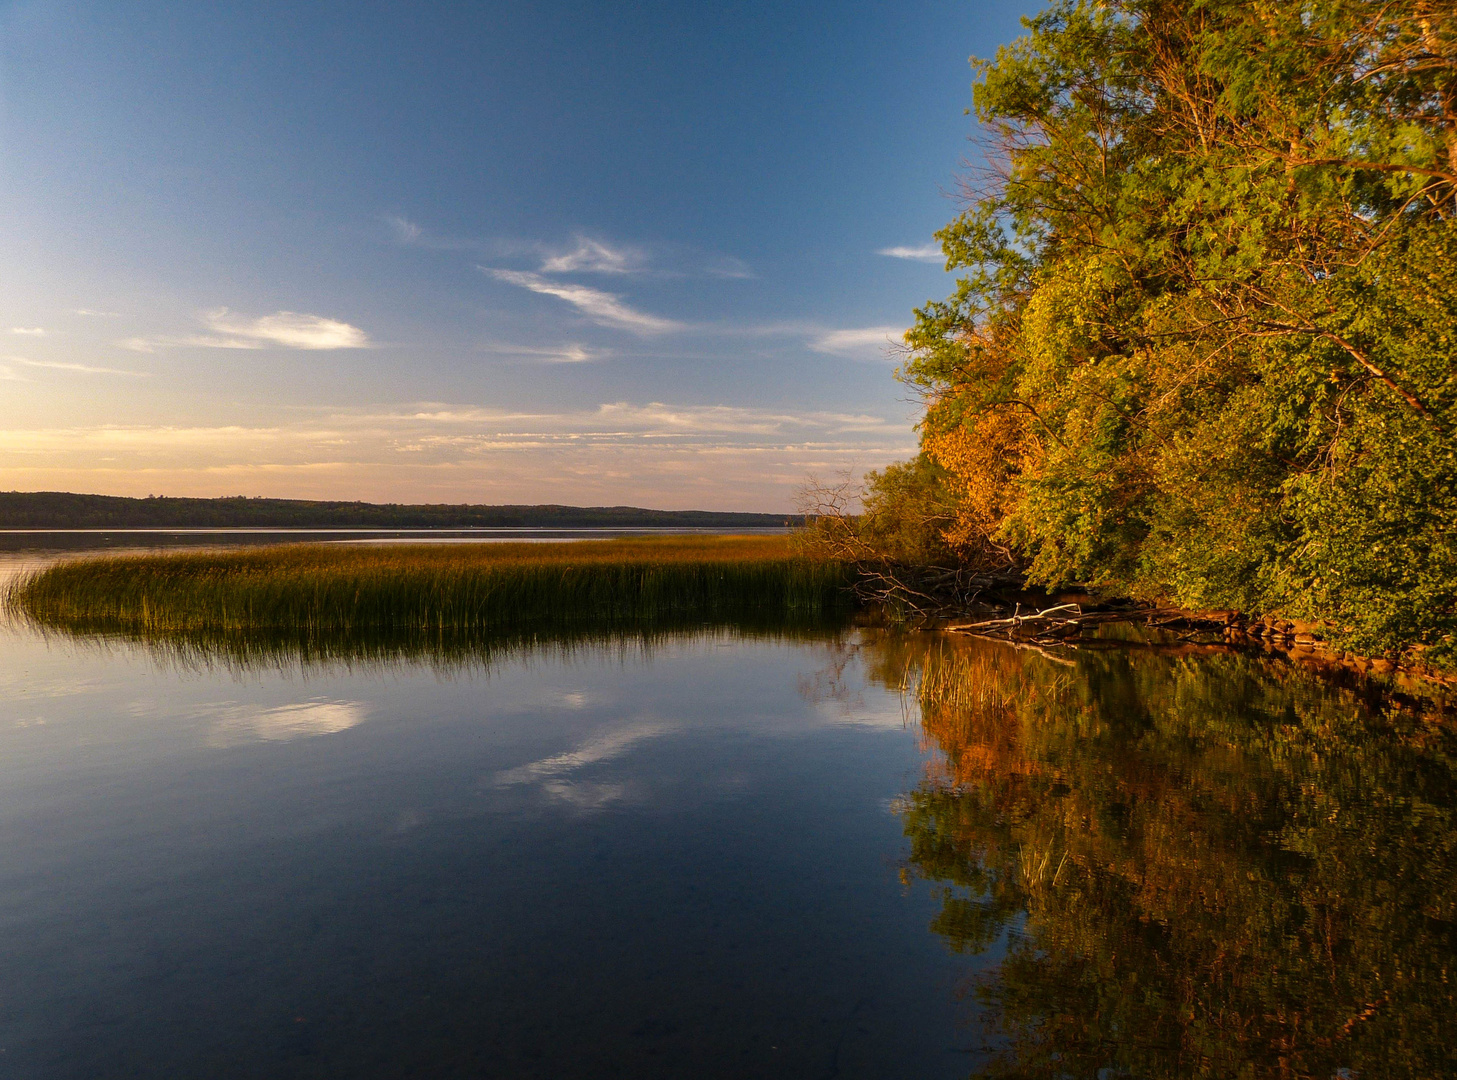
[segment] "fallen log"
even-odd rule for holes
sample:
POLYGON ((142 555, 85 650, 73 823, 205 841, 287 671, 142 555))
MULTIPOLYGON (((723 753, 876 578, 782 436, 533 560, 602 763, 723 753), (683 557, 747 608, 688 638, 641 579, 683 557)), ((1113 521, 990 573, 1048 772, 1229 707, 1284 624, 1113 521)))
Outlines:
POLYGON ((1078 603, 1065 603, 1025 613, 1018 607, 1012 615, 972 622, 953 623, 941 627, 943 631, 1050 644, 1065 644, 1067 639, 1078 637, 1087 627, 1118 624, 1138 624, 1163 630, 1196 632, 1225 629, 1223 618, 1205 618, 1200 615, 1174 608, 1131 607, 1088 611, 1078 603))
POLYGON ((1042 621, 1072 622, 1081 620, 1081 606, 1077 604, 1063 604, 1024 615, 1020 613, 1020 608, 1010 617, 986 620, 973 623, 952 624, 941 628, 951 632, 992 632, 999 629, 1015 629, 1027 624, 1042 621), (1056 615, 1060 612, 1072 612, 1074 616, 1056 615))

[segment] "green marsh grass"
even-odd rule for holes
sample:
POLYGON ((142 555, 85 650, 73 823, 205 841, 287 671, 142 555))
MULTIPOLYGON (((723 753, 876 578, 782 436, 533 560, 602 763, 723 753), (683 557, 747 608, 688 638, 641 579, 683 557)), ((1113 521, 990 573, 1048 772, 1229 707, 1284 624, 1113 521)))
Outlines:
POLYGON ((5 597, 8 608, 47 629, 189 644, 199 648, 327 653, 375 641, 375 651, 477 649, 485 644, 611 633, 652 633, 712 625, 765 629, 822 626, 853 608, 845 565, 798 555, 788 537, 696 536, 595 541, 442 545, 294 545, 257 549, 85 558, 53 564, 14 583, 5 597))

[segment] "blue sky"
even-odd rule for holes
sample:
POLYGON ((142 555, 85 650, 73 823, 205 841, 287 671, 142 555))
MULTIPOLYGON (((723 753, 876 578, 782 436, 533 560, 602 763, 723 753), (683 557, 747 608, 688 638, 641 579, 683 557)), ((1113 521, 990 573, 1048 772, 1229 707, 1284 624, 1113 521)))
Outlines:
POLYGON ((916 406, 893 377, 895 340, 916 305, 950 291, 930 235, 957 212, 956 185, 971 146, 969 54, 990 55, 1037 5, 987 2, 781 3, 150 3, 27 2, 0 4, 0 489, 466 502, 552 502, 785 511, 806 476, 865 471, 913 453, 916 406))

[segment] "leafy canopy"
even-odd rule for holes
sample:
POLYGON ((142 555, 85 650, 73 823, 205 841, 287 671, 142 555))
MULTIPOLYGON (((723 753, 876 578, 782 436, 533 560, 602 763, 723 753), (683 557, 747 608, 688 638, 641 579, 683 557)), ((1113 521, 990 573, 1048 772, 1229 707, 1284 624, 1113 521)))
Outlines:
POLYGON ((901 376, 926 395, 923 447, 961 499, 953 537, 1010 547, 1042 584, 1077 581, 1138 596, 1332 620, 1334 635, 1367 652, 1426 647, 1432 660, 1457 661, 1457 442, 1457 7, 1428 0, 1113 0, 1097 3, 1058 0, 991 60, 976 60, 975 112, 988 139, 986 166, 969 180, 967 209, 939 234, 957 290, 919 310, 901 376))

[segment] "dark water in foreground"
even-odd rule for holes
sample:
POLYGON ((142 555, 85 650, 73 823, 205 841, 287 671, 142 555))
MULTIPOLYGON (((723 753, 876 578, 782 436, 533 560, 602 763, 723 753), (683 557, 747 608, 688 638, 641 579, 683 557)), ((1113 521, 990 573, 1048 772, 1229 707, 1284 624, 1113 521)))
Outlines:
POLYGON ((985 643, 850 630, 745 635, 722 629, 636 640, 422 656, 342 643, 326 658, 68 639, 9 625, 0 645, 0 1077, 1143 1077, 1190 1076, 1433 1077, 1457 1075, 1457 758, 1448 726, 1376 709, 1272 660, 1134 649, 1045 657, 985 643))

